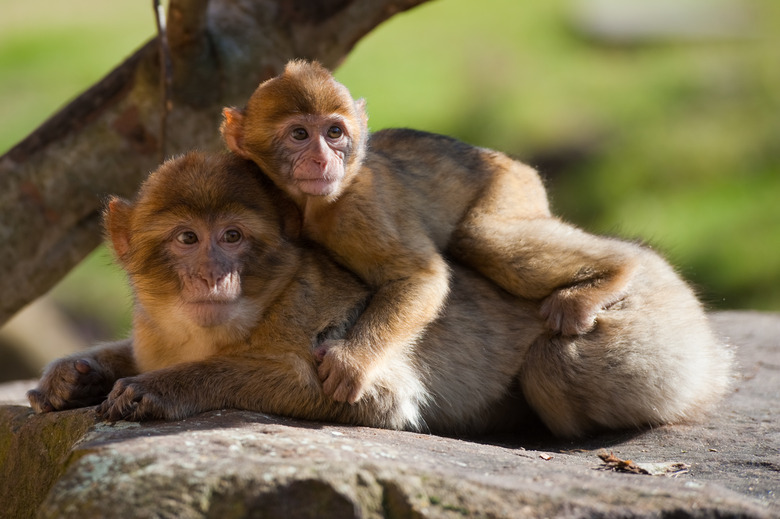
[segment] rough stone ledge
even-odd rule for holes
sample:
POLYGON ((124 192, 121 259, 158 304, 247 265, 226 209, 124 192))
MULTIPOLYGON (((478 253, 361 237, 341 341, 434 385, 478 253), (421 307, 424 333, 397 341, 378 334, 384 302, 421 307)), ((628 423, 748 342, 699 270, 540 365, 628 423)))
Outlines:
MULTIPOLYGON (((0 517, 222 517, 346 518, 357 517, 739 517, 780 518, 780 427, 777 420, 780 397, 780 316, 748 312, 725 312, 712 315, 715 326, 737 349, 740 371, 735 390, 707 423, 610 434, 575 442, 561 442, 541 437, 464 440, 401 432, 315 423, 235 410, 210 412, 179 422, 111 425, 95 421, 92 408, 37 416, 25 405, 0 406, 0 517), (666 475, 640 475, 607 470, 597 454, 604 450, 666 475)), ((0 402, 19 402, 31 382, 0 387, 0 402)))

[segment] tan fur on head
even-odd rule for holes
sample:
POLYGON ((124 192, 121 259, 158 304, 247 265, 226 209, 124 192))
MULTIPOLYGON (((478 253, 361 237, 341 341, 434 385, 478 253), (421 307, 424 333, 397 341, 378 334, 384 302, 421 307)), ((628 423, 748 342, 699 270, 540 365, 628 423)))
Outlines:
POLYGON ((348 177, 355 174, 363 160, 368 136, 367 119, 364 100, 354 100, 345 86, 335 80, 329 71, 317 62, 294 60, 287 64, 283 73, 260 84, 250 98, 244 109, 226 108, 223 112, 224 119, 220 129, 229 149, 243 157, 255 161, 282 189, 286 189, 285 162, 279 155, 280 144, 277 129, 292 114, 327 115, 337 114, 343 117, 352 143, 346 157, 344 166, 348 177))

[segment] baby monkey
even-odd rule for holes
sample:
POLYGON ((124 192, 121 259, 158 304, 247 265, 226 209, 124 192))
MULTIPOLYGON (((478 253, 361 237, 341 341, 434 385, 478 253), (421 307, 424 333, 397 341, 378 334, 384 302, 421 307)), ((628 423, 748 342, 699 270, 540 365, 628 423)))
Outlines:
POLYGON ((473 147, 446 137, 407 130, 384 130, 369 136, 363 100, 355 101, 346 88, 318 63, 292 60, 281 75, 260 84, 243 110, 225 108, 222 132, 229 150, 256 163, 300 207, 304 235, 328 248, 342 264, 358 275, 374 292, 371 302, 343 340, 326 342, 318 353, 323 357, 319 372, 326 392, 339 401, 356 402, 371 383, 378 368, 400 348, 418 337, 440 313, 449 290, 449 272, 443 253, 474 268, 517 297, 541 301, 540 312, 551 332, 569 337, 591 331, 600 313, 628 295, 640 259, 635 248, 623 242, 589 235, 551 216, 544 187, 536 171, 496 151, 473 147))
POLYGON ((180 419, 200 412, 229 407, 317 420, 454 435, 510 430, 522 433, 530 422, 529 406, 557 436, 578 436, 594 430, 644 426, 694 419, 709 408, 727 389, 730 360, 728 351, 714 339, 696 298, 663 260, 647 249, 634 247, 642 273, 624 299, 601 312, 597 328, 578 336, 551 335, 539 315, 539 302, 515 298, 469 269, 453 264, 452 290, 442 311, 420 336, 392 352, 359 402, 352 405, 327 397, 318 378, 316 351, 324 340, 342 340, 373 296, 370 289, 317 245, 295 239, 299 215, 252 163, 231 155, 189 154, 166 162, 145 181, 133 203, 112 197, 104 214, 106 232, 118 260, 129 276, 135 299, 132 338, 55 361, 46 370, 37 388, 27 393, 33 409, 42 412, 99 404, 98 413, 109 420, 180 419))

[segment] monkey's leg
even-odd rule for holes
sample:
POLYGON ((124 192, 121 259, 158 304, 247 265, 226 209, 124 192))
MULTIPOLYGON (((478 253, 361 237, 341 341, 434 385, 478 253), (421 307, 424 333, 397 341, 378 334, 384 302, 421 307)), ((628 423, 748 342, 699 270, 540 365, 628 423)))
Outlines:
POLYGON ((524 219, 504 218, 499 215, 473 211, 463 220, 454 234, 449 249, 454 256, 480 271, 506 290, 521 297, 542 300, 541 313, 551 331, 565 335, 579 335, 592 329, 599 312, 623 298, 639 262, 639 251, 635 245, 617 240, 591 235, 553 218, 524 219))
POLYGON ((529 166, 512 159, 501 153, 490 151, 484 152, 486 164, 484 172, 486 183, 473 205, 466 214, 464 222, 468 222, 470 218, 491 215, 502 220, 548 218, 552 217, 545 187, 537 171, 529 166))
POLYGON ((85 352, 81 352, 52 362, 46 369, 37 387, 26 394, 32 407, 38 413, 82 407, 98 404, 105 398, 118 378, 134 375, 137 371, 133 355, 131 338, 121 341, 99 346, 85 352))

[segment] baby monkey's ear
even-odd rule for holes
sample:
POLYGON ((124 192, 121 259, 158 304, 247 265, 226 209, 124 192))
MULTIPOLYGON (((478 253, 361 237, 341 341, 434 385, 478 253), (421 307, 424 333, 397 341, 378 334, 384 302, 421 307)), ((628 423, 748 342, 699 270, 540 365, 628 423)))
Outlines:
POLYGON ((249 158, 243 148, 244 144, 244 115, 242 111, 238 109, 229 107, 223 108, 223 121, 220 127, 220 131, 227 146, 231 151, 244 158, 249 158))

